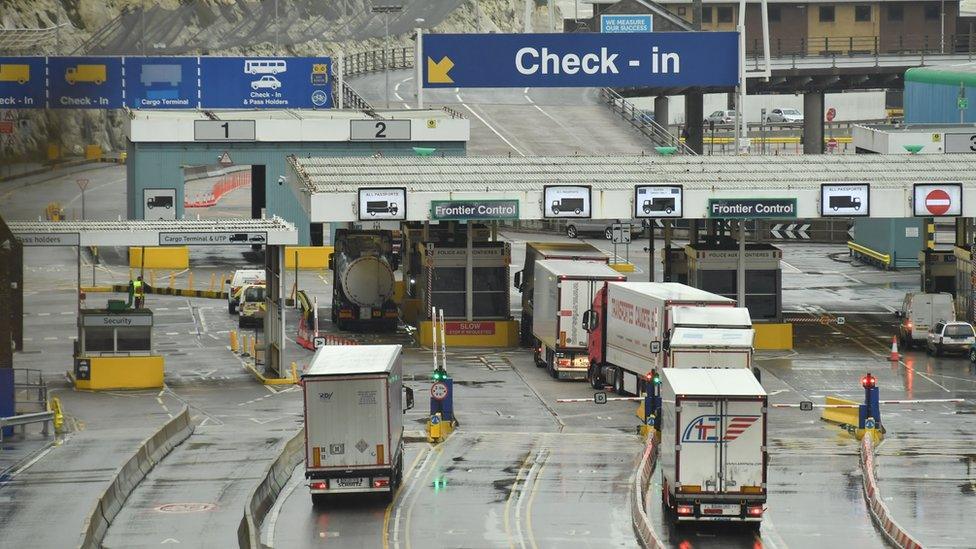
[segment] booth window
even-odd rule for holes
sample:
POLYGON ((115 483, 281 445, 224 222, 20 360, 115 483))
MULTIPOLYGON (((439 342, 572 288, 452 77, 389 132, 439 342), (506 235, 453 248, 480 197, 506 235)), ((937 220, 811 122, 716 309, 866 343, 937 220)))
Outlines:
POLYGON ((114 352, 115 346, 114 327, 109 326, 105 327, 85 327, 85 351, 93 353, 97 352, 104 353, 109 353, 114 352))
POLYGON ((834 6, 819 6, 819 22, 835 22, 835 10, 834 6))
POLYGON ((720 23, 731 23, 733 20, 733 11, 732 7, 717 7, 718 21, 720 23))

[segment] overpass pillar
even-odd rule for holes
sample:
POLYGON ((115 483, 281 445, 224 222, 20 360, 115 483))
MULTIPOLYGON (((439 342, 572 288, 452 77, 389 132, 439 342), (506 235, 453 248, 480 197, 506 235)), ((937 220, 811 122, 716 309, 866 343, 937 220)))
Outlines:
POLYGON ((661 95, 663 96, 657 96, 654 101, 654 118, 656 123, 665 128, 667 128, 669 123, 669 97, 661 95))
POLYGON ((803 138, 803 150, 804 154, 824 154, 824 93, 821 91, 811 91, 804 93, 804 115, 803 138))
POLYGON ((686 130, 687 134, 686 139, 686 145, 699 155, 703 153, 703 131, 704 107, 703 103, 704 95, 701 91, 692 91, 684 94, 685 104, 686 130))

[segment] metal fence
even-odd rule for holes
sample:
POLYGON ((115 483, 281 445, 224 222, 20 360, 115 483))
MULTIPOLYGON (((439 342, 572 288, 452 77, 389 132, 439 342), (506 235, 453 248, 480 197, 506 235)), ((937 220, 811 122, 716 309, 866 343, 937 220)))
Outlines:
POLYGON ((33 412, 44 412, 48 410, 48 394, 46 385, 42 378, 42 371, 37 369, 14 368, 14 387, 16 395, 17 413, 21 414, 33 412))
POLYGON ((697 155, 696 153, 675 135, 671 134, 666 128, 656 122, 650 115, 627 100, 614 90, 609 88, 600 88, 600 98, 609 106, 611 110, 617 113, 652 141, 656 146, 665 147, 674 147, 679 154, 697 155))
MULTIPOLYGON (((840 54, 853 56, 862 55, 885 55, 932 54, 961 54, 972 53, 976 47, 976 34, 952 34, 944 37, 928 35, 901 35, 889 37, 871 36, 853 36, 778 38, 770 38, 770 57, 781 58, 795 56, 825 56, 840 54)), ((746 49, 747 55, 757 58, 762 56, 763 51, 761 38, 755 38, 747 42, 746 49)))

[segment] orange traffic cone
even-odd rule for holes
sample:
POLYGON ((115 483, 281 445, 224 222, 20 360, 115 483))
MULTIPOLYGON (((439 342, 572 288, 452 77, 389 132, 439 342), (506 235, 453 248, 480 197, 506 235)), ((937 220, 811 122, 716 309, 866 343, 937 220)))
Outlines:
POLYGON ((900 359, 897 344, 897 336, 893 336, 890 355, 889 360, 893 362, 898 362, 900 359))

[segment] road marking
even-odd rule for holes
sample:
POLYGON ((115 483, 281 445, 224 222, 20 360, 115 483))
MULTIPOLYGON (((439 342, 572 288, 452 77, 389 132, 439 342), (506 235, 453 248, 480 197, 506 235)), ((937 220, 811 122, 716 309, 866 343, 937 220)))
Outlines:
POLYGON ((798 273, 802 274, 804 272, 803 271, 793 266, 784 260, 780 260, 781 265, 787 268, 787 272, 794 273, 794 274, 798 273))
MULTIPOLYGON (((419 497, 419 494, 410 500, 410 496, 417 484, 416 480, 419 479, 431 456, 437 455, 427 469, 423 476, 423 484, 426 484, 427 480, 430 476, 440 458, 443 454, 444 444, 441 444, 428 453, 427 457, 415 476, 415 482, 411 484, 407 494, 404 495, 404 500, 408 502, 406 512, 404 519, 404 542, 407 549, 411 549, 410 536, 410 526, 413 508, 416 501, 419 497)), ((399 520, 401 508, 398 508, 394 517, 394 548, 399 549, 399 520)))
POLYGON ((57 340, 58 338, 54 336, 48 336, 43 338, 46 341, 50 341, 57 340))
MULTIPOLYGON (((534 536, 532 522, 532 508, 536 496, 540 478, 548 462, 550 455, 550 451, 546 449, 540 465, 533 479, 529 497, 526 508, 526 528, 530 545, 534 549, 538 549, 534 536)), ((539 455, 542 455, 543 451, 541 449, 539 455)), ((538 465, 538 457, 537 462, 538 465)))
MULTIPOLYGON (((396 520, 399 521, 399 504, 402 503, 410 492, 402 492, 403 484, 398 489, 393 501, 388 505, 385 511, 384 516, 382 538, 382 543, 383 549, 388 549, 389 543, 389 525, 393 509, 396 508, 398 512, 396 520), (403 498, 398 497, 403 493, 403 498)), ((429 458, 431 447, 429 443, 414 459, 408 467, 403 473, 404 478, 408 477, 422 457, 429 458)), ((396 523, 395 528, 399 529, 396 523)))
POLYGON ((484 124, 504 142, 521 156, 526 156, 523 152, 514 145, 471 107, 464 103, 459 93, 456 96, 461 105, 464 107, 476 117, 484 124))
MULTIPOLYGON (((512 536, 512 530, 509 517, 510 513, 510 508, 513 500, 517 500, 516 493, 521 494, 519 482, 522 478, 522 473, 525 472, 527 477, 526 467, 532 458, 532 451, 530 450, 525 457, 516 473, 516 476, 509 493, 504 509, 503 522, 506 535, 508 539, 510 549, 514 549, 515 545, 512 536)), ((524 547, 524 540, 520 546, 524 547)))
POLYGON ((52 314, 49 312, 40 312, 42 313, 37 313, 37 316, 49 316, 52 314))

